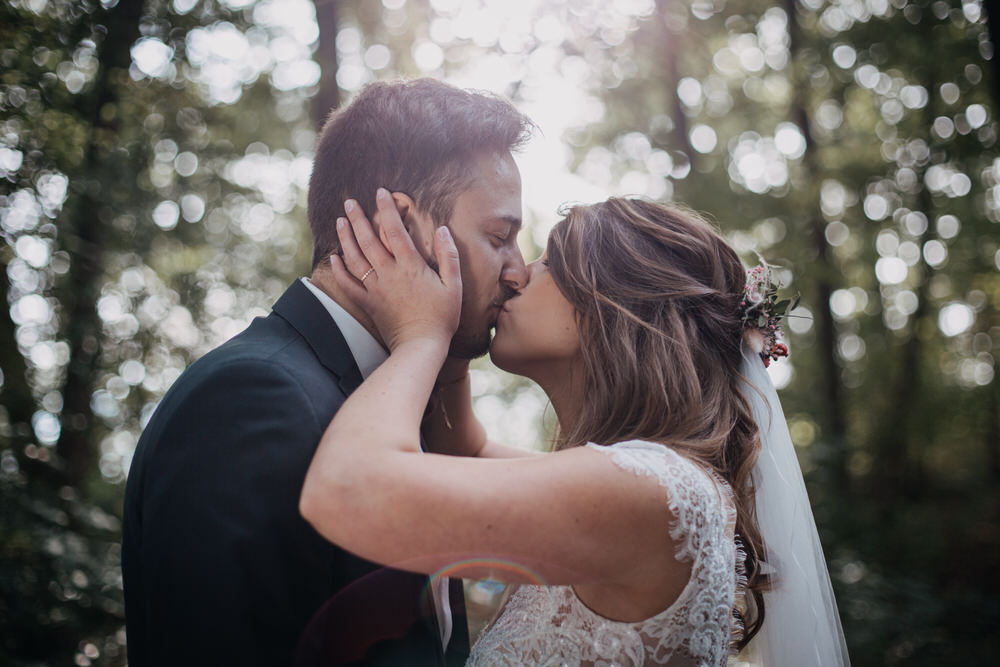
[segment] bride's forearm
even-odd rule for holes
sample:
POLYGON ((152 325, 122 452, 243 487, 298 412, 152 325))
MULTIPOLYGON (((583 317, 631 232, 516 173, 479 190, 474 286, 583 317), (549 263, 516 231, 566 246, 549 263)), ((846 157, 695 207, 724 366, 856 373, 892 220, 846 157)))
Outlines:
POLYGON ((341 536, 335 531, 361 496, 374 501, 378 509, 375 515, 387 509, 385 495, 376 493, 395 472, 404 469, 410 457, 420 453, 420 424, 429 395, 447 351, 447 340, 416 339, 399 344, 387 360, 348 397, 324 432, 306 474, 299 500, 299 513, 322 535, 334 542, 341 536))
POLYGON ((445 364, 436 384, 429 411, 423 423, 424 435, 429 451, 436 453, 457 456, 477 456, 486 443, 486 431, 473 413, 471 395, 471 383, 467 361, 449 359, 445 364))
POLYGON ((485 429, 474 413, 471 395, 471 380, 467 361, 449 358, 445 363, 436 383, 429 414, 424 418, 423 429, 428 450, 434 453, 458 456, 489 458, 516 458, 535 455, 535 452, 499 443, 489 439, 485 429))
POLYGON ((437 375, 447 352, 447 342, 434 339, 415 339, 400 344, 389 357, 348 399, 337 413, 323 436, 320 447, 364 447, 365 451, 398 449, 419 450, 420 424, 437 375))
POLYGON ((346 501, 366 483, 365 469, 401 464, 401 454, 420 452, 420 423, 437 374, 447 352, 447 341, 416 339, 399 344, 389 357, 343 404, 323 434, 305 478, 300 503, 303 516, 314 523, 339 502, 346 501))

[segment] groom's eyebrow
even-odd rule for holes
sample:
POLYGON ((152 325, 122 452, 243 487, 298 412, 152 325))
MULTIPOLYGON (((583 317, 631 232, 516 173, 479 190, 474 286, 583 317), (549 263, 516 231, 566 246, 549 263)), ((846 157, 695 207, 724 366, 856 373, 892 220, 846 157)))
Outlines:
POLYGON ((498 219, 512 226, 514 232, 519 232, 522 227, 522 222, 521 218, 516 216, 510 215, 503 215, 498 217, 498 219))

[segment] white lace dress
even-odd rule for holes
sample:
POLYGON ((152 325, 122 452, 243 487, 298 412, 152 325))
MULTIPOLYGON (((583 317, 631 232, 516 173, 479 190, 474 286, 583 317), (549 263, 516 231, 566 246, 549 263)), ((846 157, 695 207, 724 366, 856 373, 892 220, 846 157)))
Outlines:
POLYGON ((598 667, 652 665, 717 666, 727 664, 736 579, 735 510, 728 485, 664 445, 640 441, 629 441, 610 446, 586 445, 611 456, 617 465, 636 474, 654 476, 664 489, 666 501, 677 521, 669 534, 678 547, 677 560, 691 563, 691 577, 679 597, 669 608, 646 620, 632 623, 609 620, 593 612, 580 601, 571 586, 520 586, 507 602, 497 620, 482 633, 473 648, 467 665, 594 666, 598 667))

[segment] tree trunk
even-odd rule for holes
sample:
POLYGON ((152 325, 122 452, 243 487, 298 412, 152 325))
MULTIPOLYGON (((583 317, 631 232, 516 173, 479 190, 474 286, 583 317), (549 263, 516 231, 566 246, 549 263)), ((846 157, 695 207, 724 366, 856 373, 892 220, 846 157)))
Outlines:
POLYGON ((825 238, 825 224, 818 207, 818 194, 814 185, 823 177, 807 108, 809 85, 799 68, 797 56, 801 48, 802 33, 797 17, 796 0, 786 0, 790 43, 790 64, 794 94, 791 110, 792 119, 803 136, 806 147, 802 162, 806 172, 806 180, 811 185, 809 206, 803 209, 809 217, 806 226, 816 254, 816 263, 812 270, 815 276, 814 292, 817 306, 816 318, 817 350, 823 407, 819 420, 825 440, 831 447, 831 459, 827 462, 838 485, 843 489, 848 485, 846 425, 840 369, 836 356, 836 327, 829 304, 835 285, 834 278, 838 272, 831 259, 830 250, 825 238))
POLYGON ((107 27, 106 37, 98 46, 99 67, 91 91, 80 100, 79 112, 91 128, 84 159, 76 173, 69 174, 71 193, 60 219, 62 236, 73 259, 61 297, 65 329, 64 334, 70 349, 70 359, 63 394, 64 404, 62 430, 56 450, 66 467, 67 483, 78 486, 95 463, 93 415, 90 405, 93 385, 101 352, 101 321, 95 309, 101 288, 106 230, 113 212, 109 210, 110 198, 101 186, 113 183, 123 172, 134 176, 138 170, 115 169, 115 165, 128 158, 124 151, 117 151, 118 127, 117 114, 109 113, 111 104, 117 106, 122 87, 128 80, 127 71, 131 61, 130 48, 139 36, 139 25, 144 3, 137 1, 122 1, 108 9, 95 21, 107 27))
MULTIPOLYGON (((930 274, 925 268, 916 288, 917 308, 911 319, 911 333, 899 353, 899 362, 893 365, 899 370, 887 394, 893 399, 876 442, 876 491, 883 499, 884 507, 889 508, 895 503, 922 495, 925 489, 921 457, 913 452, 910 441, 928 440, 927 436, 920 438, 912 431, 918 412, 926 408, 918 403, 923 392, 920 366, 923 356, 924 346, 919 334, 921 323, 928 314, 930 274)), ((921 184, 916 204, 918 209, 928 217, 928 228, 915 241, 920 247, 936 236, 933 226, 934 199, 924 181, 928 165, 919 170, 916 181, 921 184)), ((937 114, 933 94, 923 110, 922 127, 930 128, 937 114)), ((938 80, 932 67, 927 67, 921 84, 929 91, 937 90, 938 80)), ((918 264, 910 270, 914 271, 923 265, 918 264)))
POLYGON ((322 128, 330 112, 340 106, 340 92, 336 77, 338 69, 338 61, 336 45, 336 39, 339 29, 337 0, 314 0, 317 22, 319 29, 319 43, 314 57, 321 69, 319 91, 314 100, 314 114, 318 127, 322 128))
POLYGON ((674 125, 672 132, 674 136, 674 146, 686 154, 689 161, 693 162, 696 156, 690 142, 687 116, 678 94, 678 86, 681 78, 678 63, 679 55, 682 51, 683 32, 675 32, 667 22, 666 0, 657 0, 657 14, 663 18, 661 24, 663 29, 662 48, 662 61, 664 66, 667 83, 666 87, 671 97, 670 101, 671 115, 674 125))
MULTIPOLYGON (((924 409, 919 404, 919 398, 922 394, 922 376, 920 371, 923 349, 923 345, 918 334, 921 322, 927 315, 929 276, 923 275, 916 290, 918 305, 911 319, 912 333, 900 350, 896 367, 898 371, 888 395, 892 397, 889 412, 882 422, 883 426, 876 443, 876 493, 883 498, 884 507, 888 507, 905 499, 919 496, 923 490, 922 479, 922 469, 919 456, 915 456, 909 442, 916 439, 911 430, 915 415, 914 410, 924 409)), ((918 208, 930 218, 934 205, 926 186, 922 186, 918 201, 918 208)), ((915 240, 921 247, 932 235, 925 233, 915 240)), ((925 127, 929 127, 934 115, 927 113, 931 117, 925 127)), ((923 182, 923 170, 918 179, 923 182)))
MULTIPOLYGON (((985 67, 992 72, 993 89, 993 100, 1000 108, 1000 67, 997 63, 997 59, 1000 55, 1000 0, 984 0, 983 5, 986 12, 987 27, 994 52, 993 60, 985 67)), ((991 471, 995 479, 1000 479, 1000 376, 991 383, 990 400, 991 408, 990 412, 991 416, 988 432, 988 453, 991 471)))
POLYGON ((992 475, 995 480, 1000 480, 1000 378, 995 377, 990 386, 990 390, 987 402, 989 408, 986 413, 990 415, 987 433, 987 454, 992 475))

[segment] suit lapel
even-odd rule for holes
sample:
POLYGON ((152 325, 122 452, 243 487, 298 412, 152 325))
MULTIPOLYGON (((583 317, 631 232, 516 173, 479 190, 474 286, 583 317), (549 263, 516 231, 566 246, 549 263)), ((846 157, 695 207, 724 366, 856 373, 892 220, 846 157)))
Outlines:
POLYGON ((273 311, 288 322, 308 343, 324 367, 338 376, 339 384, 345 395, 352 393, 361 383, 363 379, 351 352, 346 340, 327 310, 300 280, 296 279, 273 306, 273 311))
MULTIPOLYGON (((362 383, 363 378, 346 340, 327 310, 302 282, 297 278, 273 306, 273 312, 286 321, 305 339, 323 366, 338 376, 338 384, 345 395, 349 395, 362 383)), ((454 617, 453 635, 448 649, 449 663, 462 664, 468 655, 468 632, 465 619, 461 580, 453 580, 451 584, 450 596, 454 617)), ((440 637, 436 611, 430 594, 429 579, 425 576, 396 571, 395 576, 402 577, 398 586, 405 580, 422 583, 421 608, 421 621, 435 639, 440 637)), ((439 640, 434 642, 440 662, 446 661, 439 640)), ((426 444, 421 433, 421 448, 426 452, 426 444)))

